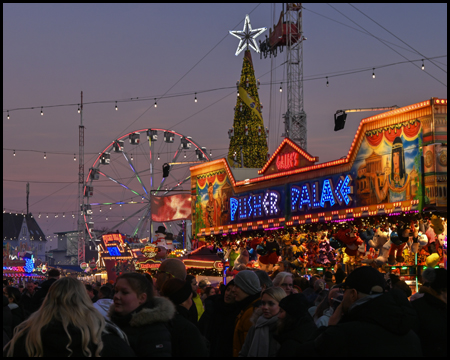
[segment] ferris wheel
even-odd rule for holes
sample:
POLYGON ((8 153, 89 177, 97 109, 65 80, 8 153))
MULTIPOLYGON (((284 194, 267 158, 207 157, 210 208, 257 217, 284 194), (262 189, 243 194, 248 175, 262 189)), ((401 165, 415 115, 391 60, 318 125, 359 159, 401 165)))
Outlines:
POLYGON ((140 129, 126 134, 110 142, 108 146, 101 152, 89 169, 84 188, 84 202, 82 209, 88 235, 88 239, 94 239, 101 233, 118 231, 131 237, 146 238, 151 238, 154 224, 152 220, 151 207, 151 198, 157 196, 165 196, 190 191, 190 166, 210 160, 205 147, 200 147, 191 137, 166 129, 140 129))

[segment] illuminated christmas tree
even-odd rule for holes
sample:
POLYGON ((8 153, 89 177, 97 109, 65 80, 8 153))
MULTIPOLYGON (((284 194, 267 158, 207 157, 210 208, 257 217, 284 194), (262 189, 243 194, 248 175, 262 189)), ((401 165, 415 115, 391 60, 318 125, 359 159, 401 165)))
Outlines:
POLYGON ((243 65, 240 80, 237 85, 239 96, 238 94, 235 110, 233 128, 229 131, 231 135, 228 156, 228 160, 231 166, 236 167, 241 167, 241 150, 243 155, 243 167, 250 168, 262 168, 267 160, 268 148, 266 134, 262 117, 261 106, 259 99, 257 82, 255 77, 251 54, 247 49, 243 61, 243 65))

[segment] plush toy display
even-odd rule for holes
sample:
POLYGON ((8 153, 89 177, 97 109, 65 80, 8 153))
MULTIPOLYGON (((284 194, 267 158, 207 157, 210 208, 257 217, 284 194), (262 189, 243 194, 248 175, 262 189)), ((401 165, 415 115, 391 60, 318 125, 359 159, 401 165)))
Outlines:
POLYGON ((280 249, 279 244, 275 241, 273 237, 268 237, 265 241, 263 246, 265 254, 264 255, 260 255, 259 260, 260 268, 266 271, 270 271, 273 267, 278 262, 278 258, 280 255, 280 249))
POLYGON ((345 248, 345 253, 350 256, 354 256, 357 255, 358 250, 358 246, 364 242, 355 233, 352 229, 348 228, 346 229, 340 229, 337 234, 334 235, 338 240, 345 244, 346 250, 345 248))
POLYGON ((443 220, 441 217, 434 215, 432 215, 431 220, 431 225, 429 225, 433 228, 434 232, 437 236, 443 233, 444 231, 444 227, 443 220))
POLYGON ((245 242, 241 241, 239 249, 239 255, 234 262, 232 269, 235 270, 239 271, 244 270, 247 268, 247 264, 249 263, 249 253, 246 248, 245 246, 245 242))
POLYGON ((375 249, 379 250, 378 257, 374 261, 378 266, 382 266, 386 264, 389 252, 390 246, 391 248, 391 243, 389 239, 389 232, 379 227, 375 231, 373 239, 369 241, 369 246, 375 249))
POLYGON ((163 226, 159 226, 156 232, 155 233, 156 240, 153 242, 158 246, 164 247, 167 250, 168 247, 165 238, 166 240, 166 228, 163 226))
POLYGON ((389 251, 388 262, 390 265, 394 265, 398 262, 404 262, 403 251, 404 248, 409 239, 410 233, 410 229, 405 223, 399 222, 399 225, 392 225, 392 231, 390 234, 391 246, 389 251))

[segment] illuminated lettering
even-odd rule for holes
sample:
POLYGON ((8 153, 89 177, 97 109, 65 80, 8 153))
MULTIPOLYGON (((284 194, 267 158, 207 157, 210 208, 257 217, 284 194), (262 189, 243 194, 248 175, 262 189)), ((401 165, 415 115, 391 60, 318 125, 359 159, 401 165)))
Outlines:
POLYGON ((263 216, 262 210, 262 195, 254 195, 251 197, 253 200, 253 217, 255 218, 259 218, 263 216))
POLYGON ((244 219, 248 217, 247 202, 247 196, 242 196, 244 197, 240 197, 238 201, 239 201, 239 217, 240 219, 244 219))
POLYGON ((276 161, 276 165, 278 170, 285 170, 293 168, 298 166, 299 164, 299 154, 295 152, 291 153, 283 154, 277 156, 276 161))
POLYGON ((312 208, 315 209, 320 207, 319 196, 319 182, 317 181, 313 183, 312 184, 312 208))
POLYGON ((235 198, 230 198, 230 213, 231 221, 235 221, 235 218, 236 212, 238 208, 238 200, 235 198))
POLYGON ((278 214, 280 210, 278 206, 279 196, 278 192, 274 191, 268 191, 265 196, 263 202, 264 208, 266 215, 274 215, 278 214))
POLYGON ((259 218, 265 216, 269 216, 278 215, 280 211, 279 205, 280 197, 279 193, 275 191, 268 191, 264 194, 247 195, 237 198, 230 197, 230 215, 231 221, 241 220, 255 218, 259 218))
POLYGON ((331 208, 335 203, 334 197, 332 180, 331 179, 327 179, 325 180, 324 181, 321 196, 320 204, 322 208, 326 208, 326 203, 329 202, 331 208))

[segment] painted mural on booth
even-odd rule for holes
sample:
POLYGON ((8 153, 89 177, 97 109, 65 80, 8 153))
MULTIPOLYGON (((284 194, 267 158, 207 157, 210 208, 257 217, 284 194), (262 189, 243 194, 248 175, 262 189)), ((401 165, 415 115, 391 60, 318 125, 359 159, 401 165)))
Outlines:
POLYGON ((231 186, 224 168, 213 172, 200 175, 197 177, 196 188, 197 197, 193 196, 192 199, 194 212, 193 217, 194 225, 193 223, 195 233, 200 232, 200 229, 205 228, 220 226, 229 222, 229 201, 231 194, 231 186))
POLYGON ((417 199, 421 199, 421 152, 422 138, 421 123, 418 119, 369 131, 365 135, 352 168, 352 173, 355 179, 356 195, 356 206, 361 206, 396 202, 417 199))

